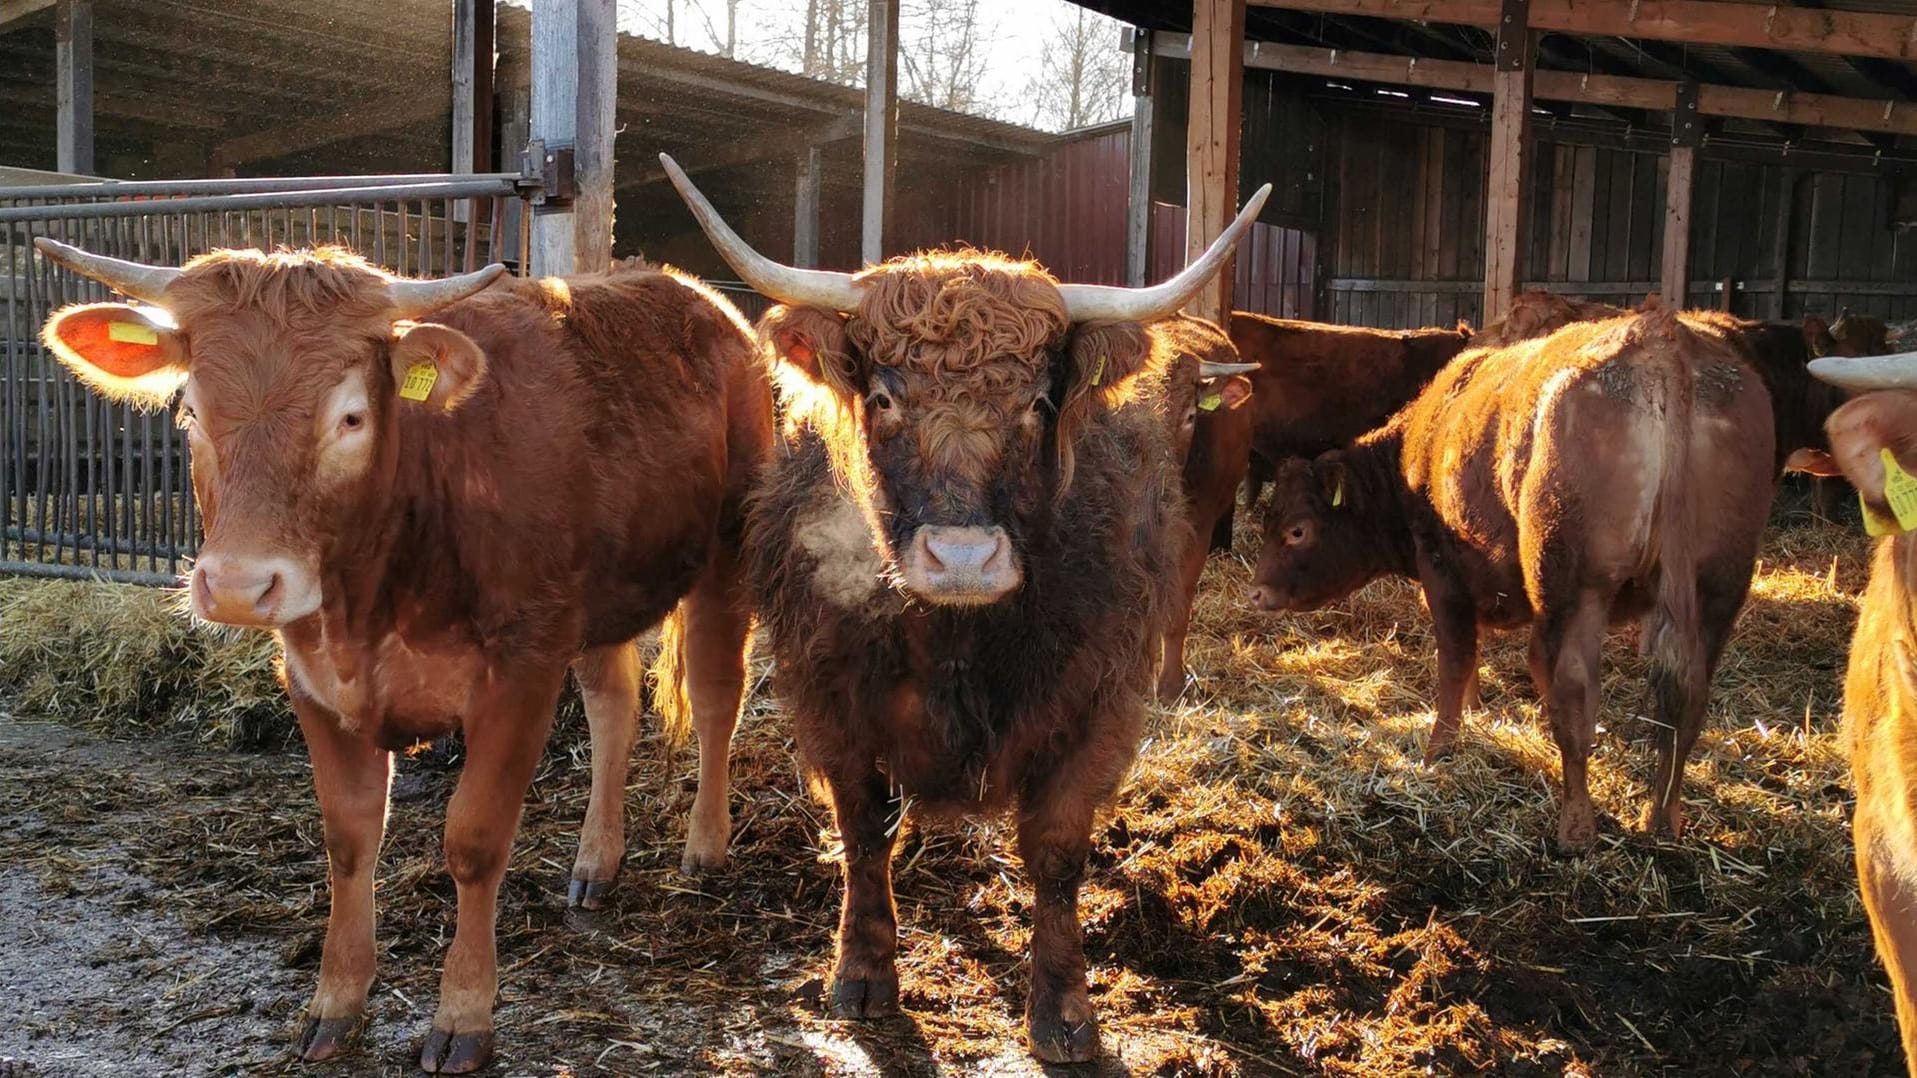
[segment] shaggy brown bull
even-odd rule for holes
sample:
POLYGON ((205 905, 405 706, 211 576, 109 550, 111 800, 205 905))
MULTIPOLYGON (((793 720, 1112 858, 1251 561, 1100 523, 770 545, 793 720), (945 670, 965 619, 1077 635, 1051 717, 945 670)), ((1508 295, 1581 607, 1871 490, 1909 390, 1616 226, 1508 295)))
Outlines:
POLYGON ((1031 1049, 1046 1061, 1088 1061, 1100 1050, 1076 909, 1096 809, 1114 793, 1135 751, 1187 529, 1168 429, 1150 392, 1155 354, 1145 324, 1172 314, 1212 274, 1265 200, 1262 190, 1209 252, 1179 276, 1148 290, 1061 285, 1034 264, 969 250, 897 257, 856 275, 792 269, 769 261, 742 242, 668 158, 665 167, 719 251, 748 284, 781 302, 759 325, 792 397, 785 442, 754 498, 747 535, 752 578, 803 761, 828 791, 844 848, 845 892, 829 1006, 838 1017, 873 1017, 897 1011, 896 922, 889 863, 901 815, 1016 811, 1018 851, 1034 884, 1031 985, 1025 1012, 1031 1049))
POLYGON ((1917 508, 1910 495, 1917 469, 1917 353, 1864 359, 1828 358, 1812 362, 1811 372, 1837 387, 1862 394, 1837 409, 1826 424, 1835 464, 1862 494, 1866 510, 1887 534, 1878 542, 1851 649, 1844 698, 1845 723, 1857 798, 1852 826, 1860 888, 1880 957, 1889 973, 1909 1071, 1917 1076, 1917 810, 1917 649, 1917 508))
POLYGON ((1181 557, 1177 592, 1167 622, 1157 693, 1161 702, 1173 702, 1182 693, 1186 680, 1184 648, 1191 611, 1215 526, 1228 518, 1249 461, 1252 411, 1245 407, 1253 392, 1246 374, 1257 369, 1257 364, 1242 363, 1229 338, 1211 321, 1181 316, 1154 324, 1150 331, 1159 347, 1170 352, 1166 379, 1166 419, 1174 424, 1174 455, 1181 465, 1187 519, 1195 537, 1181 557))
POLYGON ((1557 840, 1569 852, 1591 846, 1596 818, 1585 780, 1598 703, 1600 649, 1607 621, 1643 616, 1658 761, 1646 825, 1675 834, 1682 832, 1681 770, 1704 719, 1710 678, 1745 594, 1771 495, 1771 427, 1763 384, 1734 348, 1667 310, 1565 327, 1546 339, 1462 355, 1390 423, 1346 449, 1288 463, 1278 478, 1271 514, 1279 540, 1261 557, 1256 580, 1271 607, 1304 611, 1341 598, 1375 577, 1394 573, 1422 583, 1440 652, 1437 715, 1426 759, 1447 753, 1457 737, 1462 709, 1475 690, 1479 628, 1531 625, 1531 672, 1561 748, 1565 789, 1557 840))
POLYGON ((684 855, 688 869, 721 863, 728 839, 727 756, 741 697, 747 614, 736 585, 747 482, 771 445, 771 391, 747 328, 726 301, 684 277, 654 271, 492 284, 501 267, 436 284, 395 280, 346 251, 212 253, 175 270, 124 264, 41 239, 46 254, 153 306, 93 304, 59 310, 44 329, 46 343, 73 372, 103 395, 159 407, 180 390, 179 422, 189 430, 194 487, 207 534, 189 581, 192 609, 202 619, 274 630, 282 647, 283 677, 310 752, 330 871, 331 905, 318 980, 298 1049, 310 1061, 344 1052, 361 1022, 374 969, 374 872, 386 814, 393 750, 460 727, 468 758, 447 812, 444 855, 457 889, 458 919, 420 1067, 449 1073, 477 1070, 491 1055, 499 889, 529 780, 545 744, 569 663, 582 687, 592 736, 592 786, 570 900, 596 906, 624 853, 623 791, 640 699, 637 636, 684 603, 668 635, 666 703, 684 686, 700 743, 701 776, 684 855))

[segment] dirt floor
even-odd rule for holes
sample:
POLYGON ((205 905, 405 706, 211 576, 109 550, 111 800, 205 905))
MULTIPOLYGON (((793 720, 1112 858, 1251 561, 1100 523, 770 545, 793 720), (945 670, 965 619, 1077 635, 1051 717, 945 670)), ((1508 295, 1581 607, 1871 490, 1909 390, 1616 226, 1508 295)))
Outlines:
MULTIPOLYGON (((1693 832, 1678 844, 1654 842, 1636 828, 1649 756, 1632 631, 1616 633, 1607 652, 1605 728, 1593 772, 1604 828, 1597 852, 1573 861, 1551 855, 1556 749, 1538 721, 1518 633, 1494 638, 1485 655, 1483 712, 1469 716, 1459 756, 1434 770, 1418 765, 1435 679, 1431 636, 1413 588, 1388 582, 1317 615, 1264 617, 1237 604, 1256 534, 1242 529, 1237 557, 1212 559, 1192 641, 1196 681, 1179 706, 1158 713, 1132 779, 1102 829, 1082 912, 1108 1049, 1101 1074, 1900 1075, 1894 1020, 1853 881, 1847 820, 1852 798, 1836 726, 1839 684, 1867 547, 1854 524, 1776 530, 1714 695, 1711 727, 1690 767, 1693 832)), ((280 1072, 316 968, 326 904, 319 826, 302 751, 257 704, 257 642, 192 642, 213 691, 161 693, 177 669, 138 671, 109 685, 61 665, 112 635, 88 617, 161 605, 159 596, 32 588, 0 592, 1 638, 36 624, 34 653, 0 642, 11 716, 0 720, 0 1054, 46 1075, 280 1072), (54 622, 76 635, 48 642, 54 622)), ((828 815, 805 792, 763 670, 736 755, 734 863, 726 873, 690 881, 674 871, 691 791, 692 753, 642 741, 629 789, 629 860, 611 909, 584 921, 566 913, 563 887, 589 786, 582 723, 565 719, 535 783, 501 905, 500 1073, 1036 1074, 1019 1041, 1027 892, 999 825, 911 833, 898 855, 905 1018, 868 1028, 826 1020, 820 1006, 838 890, 828 815)), ((458 766, 457 748, 406 762, 379 880, 381 965, 365 1047, 356 1059, 302 1073, 405 1074, 432 1008, 453 893, 438 864, 437 827, 458 766)), ((125 662, 184 661, 177 643, 115 650, 125 662)))

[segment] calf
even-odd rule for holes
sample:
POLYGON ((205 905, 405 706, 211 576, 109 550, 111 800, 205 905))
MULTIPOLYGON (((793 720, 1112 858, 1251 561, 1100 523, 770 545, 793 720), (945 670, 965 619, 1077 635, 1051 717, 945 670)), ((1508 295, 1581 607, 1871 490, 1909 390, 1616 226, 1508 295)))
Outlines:
POLYGON ((102 394, 159 408, 178 392, 205 538, 190 578, 191 609, 199 618, 274 631, 282 648, 283 677, 310 753, 330 872, 331 904, 318 981, 298 1046, 307 1061, 341 1054, 361 1026, 374 969, 374 872, 386 815, 393 750, 461 728, 468 758, 446 814, 445 859, 457 887, 458 919, 420 1067, 457 1073, 481 1068, 492 1053, 498 895, 528 783, 546 741, 568 665, 582 686, 592 737, 592 790, 570 893, 574 903, 597 906, 623 855, 623 791, 641 692, 636 637, 683 604, 668 633, 663 701, 672 715, 689 706, 700 744, 700 780, 684 856, 687 869, 721 863, 727 841, 727 753, 740 702, 748 611, 737 584, 747 482, 771 445, 771 391, 745 324, 718 295, 675 273, 637 272, 496 284, 502 266, 441 283, 398 281, 344 250, 215 252, 172 270, 120 262, 40 239, 43 253, 152 306, 95 303, 56 311, 43 331, 46 344, 82 380, 102 394))
POLYGON ((1852 822, 1859 885, 1879 954, 1889 974, 1909 1072, 1917 1076, 1917 813, 1912 810, 1917 790, 1917 668, 1912 661, 1917 632, 1917 520, 1910 494, 1917 467, 1917 353, 1867 358, 1824 358, 1810 364, 1813 374, 1842 389, 1862 394, 1835 410, 1827 424, 1834 464, 1860 492, 1872 531, 1881 534, 1851 647, 1844 697, 1845 726, 1857 798, 1852 822))
POLYGON ((1169 350, 1165 418, 1174 425, 1174 456, 1182 465, 1186 517, 1193 528, 1194 540, 1181 555, 1177 593, 1167 623, 1157 691, 1160 702, 1171 703, 1182 694, 1186 680, 1184 648, 1192 606, 1209 550, 1209 539, 1217 522, 1228 517, 1247 468, 1251 441, 1251 413, 1245 406, 1253 391, 1245 375, 1257 366, 1240 362, 1229 338, 1209 321, 1183 316, 1153 324, 1150 332, 1160 348, 1169 350))
POLYGON ((869 1019, 898 1009, 896 917, 889 870, 894 839, 904 811, 946 815, 1015 810, 1017 849, 1035 888, 1026 1028, 1033 1052, 1047 1062, 1088 1061, 1100 1051, 1076 909, 1096 809, 1114 793, 1136 749, 1180 557, 1190 538, 1162 402, 1152 398, 1154 350, 1145 326, 1175 312, 1213 273, 1264 202, 1267 186, 1197 263, 1161 286, 1137 290, 1059 284, 1035 264, 970 250, 897 257, 854 275, 781 267, 744 245, 668 158, 665 167, 719 251, 748 284, 779 302, 759 327, 791 393, 784 452, 775 456, 751 507, 749 570, 802 759, 828 790, 844 849, 845 893, 829 1002, 834 1016, 869 1019))
POLYGON ((1658 764, 1646 825, 1673 834, 1682 833, 1681 769, 1702 725, 1711 675, 1746 592, 1770 494, 1770 426, 1763 384, 1734 348, 1664 309, 1603 322, 1573 324, 1546 338, 1495 350, 1473 350, 1453 363, 1400 414, 1350 448, 1288 463, 1278 477, 1269 519, 1276 523, 1255 575, 1257 599, 1269 609, 1308 610, 1343 597, 1378 575, 1396 574, 1419 580, 1434 622, 1439 658, 1437 715, 1426 757, 1434 761, 1454 745, 1466 699, 1475 690, 1479 628, 1531 625, 1530 669, 1562 753, 1564 790, 1557 840, 1566 851, 1586 850, 1595 838, 1595 816, 1585 778, 1598 704, 1598 657, 1607 621, 1644 616, 1652 717, 1659 727, 1658 764))

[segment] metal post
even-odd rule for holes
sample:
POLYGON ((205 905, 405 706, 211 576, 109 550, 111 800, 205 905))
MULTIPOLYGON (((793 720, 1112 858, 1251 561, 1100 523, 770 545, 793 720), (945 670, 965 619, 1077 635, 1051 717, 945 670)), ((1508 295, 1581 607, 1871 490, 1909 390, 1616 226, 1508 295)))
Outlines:
POLYGON ((95 172, 94 123, 93 41, 91 0, 58 0, 55 25, 57 102, 56 158, 59 171, 71 174, 91 175, 95 172))

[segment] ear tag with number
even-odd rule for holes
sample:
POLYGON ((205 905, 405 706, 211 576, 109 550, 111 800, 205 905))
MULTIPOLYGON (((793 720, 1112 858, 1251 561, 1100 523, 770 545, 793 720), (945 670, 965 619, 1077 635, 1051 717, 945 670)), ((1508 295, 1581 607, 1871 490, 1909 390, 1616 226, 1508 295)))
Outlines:
POLYGON ((159 340, 157 332, 151 327, 141 323, 117 321, 107 324, 108 339, 115 342, 137 344, 149 346, 157 346, 159 340))
POLYGON ((1198 401, 1197 406, 1200 410, 1207 412, 1217 411, 1223 403, 1223 394, 1215 392, 1204 396, 1198 401))
POLYGON ((1098 359, 1089 383, 1095 387, 1101 385, 1106 366, 1106 356, 1101 354, 1098 359))
POLYGON ((1884 469, 1884 498, 1893 513, 1894 520, 1885 519, 1866 505, 1864 514, 1867 531, 1874 536, 1909 531, 1917 527, 1917 479, 1901 468, 1888 447, 1879 450, 1884 469))
POLYGON ((438 377, 438 366, 431 360, 420 360, 411 365, 407 370, 399 390, 399 395, 404 399, 415 401, 424 401, 428 399, 438 377))
POLYGON ((1340 476, 1334 489, 1331 505, 1335 508, 1342 506, 1344 498, 1344 478, 1340 476))

